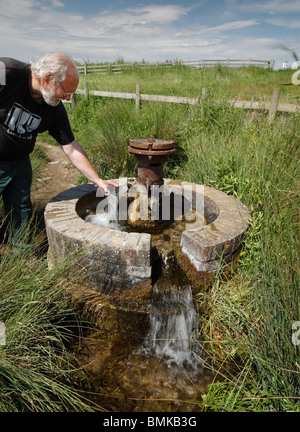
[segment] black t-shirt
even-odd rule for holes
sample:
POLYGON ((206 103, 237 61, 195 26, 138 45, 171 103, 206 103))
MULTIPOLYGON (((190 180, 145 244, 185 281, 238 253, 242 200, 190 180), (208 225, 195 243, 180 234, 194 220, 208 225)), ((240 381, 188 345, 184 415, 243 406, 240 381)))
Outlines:
POLYGON ((31 153, 35 145, 37 134, 47 130, 56 140, 59 144, 63 145, 71 143, 74 139, 65 108, 61 102, 55 107, 50 106, 45 102, 39 103, 34 100, 31 93, 31 73, 29 64, 24 63, 10 58, 0 58, 2 69, 4 63, 5 69, 5 74, 0 81, 0 161, 11 161, 21 159, 25 157, 31 153))

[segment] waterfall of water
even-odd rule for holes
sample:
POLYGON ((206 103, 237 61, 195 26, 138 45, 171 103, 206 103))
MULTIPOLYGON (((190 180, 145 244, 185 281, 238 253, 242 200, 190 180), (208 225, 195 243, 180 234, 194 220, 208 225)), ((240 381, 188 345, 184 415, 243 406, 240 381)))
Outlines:
POLYGON ((164 259, 162 274, 156 283, 153 288, 153 301, 150 314, 150 329, 147 338, 146 346, 155 356, 164 361, 170 366, 176 366, 180 369, 185 369, 191 372, 197 372, 202 364, 201 357, 201 346, 197 340, 198 332, 198 316, 194 306, 191 286, 184 279, 177 268, 172 268, 168 261, 164 259))

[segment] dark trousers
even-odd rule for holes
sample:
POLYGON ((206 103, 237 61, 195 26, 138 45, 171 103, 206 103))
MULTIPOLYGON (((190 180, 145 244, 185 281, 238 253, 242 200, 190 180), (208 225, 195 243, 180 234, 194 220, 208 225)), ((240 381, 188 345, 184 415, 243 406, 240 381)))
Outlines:
POLYGON ((27 224, 32 215, 32 205, 30 197, 30 192, 32 180, 32 169, 29 156, 24 159, 16 161, 6 162, 0 162, 0 195, 2 195, 5 211, 8 216, 13 228, 14 232, 18 231, 27 224))

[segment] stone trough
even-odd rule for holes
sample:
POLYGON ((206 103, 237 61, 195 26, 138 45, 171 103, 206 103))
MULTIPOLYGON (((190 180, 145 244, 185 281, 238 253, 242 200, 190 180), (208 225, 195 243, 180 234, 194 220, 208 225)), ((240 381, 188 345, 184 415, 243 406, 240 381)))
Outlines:
MULTIPOLYGON (((45 211, 45 222, 49 245, 48 256, 49 267, 53 267, 59 262, 74 255, 74 251, 78 252, 76 259, 76 269, 81 268, 82 279, 91 289, 105 293, 111 293, 132 290, 137 294, 137 288, 142 288, 149 293, 151 289, 152 260, 151 235, 147 233, 137 232, 126 232, 95 225, 82 219, 86 210, 95 208, 99 200, 96 195, 96 189, 91 183, 72 188, 54 197, 47 205, 45 211)), ((206 220, 206 225, 199 228, 183 231, 180 244, 180 253, 190 264, 195 272, 216 272, 221 268, 230 264, 238 255, 243 237, 248 228, 250 216, 246 207, 237 199, 213 188, 175 180, 164 179, 164 183, 174 191, 180 193, 184 190, 190 192, 192 208, 196 202, 201 202, 206 220)), ((119 180, 110 180, 118 190, 119 180)))

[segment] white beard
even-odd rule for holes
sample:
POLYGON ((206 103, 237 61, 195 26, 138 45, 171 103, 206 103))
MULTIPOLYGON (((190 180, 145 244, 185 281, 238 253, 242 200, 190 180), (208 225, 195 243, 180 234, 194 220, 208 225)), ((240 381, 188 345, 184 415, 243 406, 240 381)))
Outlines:
POLYGON ((41 90, 42 95, 45 102, 49 105, 54 107, 58 105, 60 101, 56 98, 54 97, 55 93, 55 90, 53 86, 50 91, 47 90, 43 88, 41 90))

